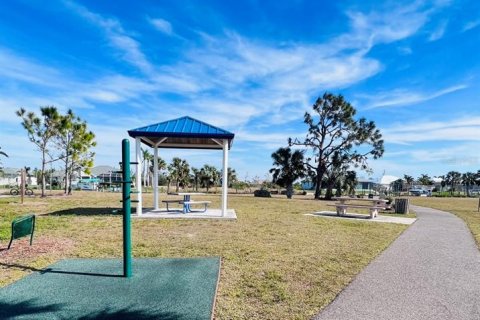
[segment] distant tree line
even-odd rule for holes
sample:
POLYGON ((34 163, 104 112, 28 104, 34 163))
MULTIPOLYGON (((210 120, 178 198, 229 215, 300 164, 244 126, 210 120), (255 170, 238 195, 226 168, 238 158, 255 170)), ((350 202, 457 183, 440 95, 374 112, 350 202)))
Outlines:
MULTIPOLYGON (((174 186, 176 193, 181 189, 191 189, 197 191, 203 187, 208 193, 211 187, 217 188, 221 183, 222 171, 213 166, 206 164, 201 168, 191 167, 187 160, 175 156, 169 164, 160 157, 158 159, 159 185, 167 185, 167 192, 170 192, 170 187, 174 186)), ((142 183, 144 187, 153 186, 154 164, 154 156, 146 149, 142 149, 142 166, 143 170, 142 175, 143 176, 142 183)), ((238 178, 235 170, 229 167, 227 172, 229 188, 239 188, 241 184, 238 178)))
POLYGON ((34 112, 28 112, 23 108, 19 109, 16 113, 22 120, 22 125, 27 132, 29 140, 34 144, 40 152, 41 156, 40 182, 42 187, 40 196, 45 197, 46 183, 47 164, 58 161, 63 161, 65 176, 65 186, 64 190, 65 194, 71 194, 71 184, 74 172, 79 172, 83 171, 88 173, 93 166, 94 154, 91 150, 92 147, 96 146, 95 135, 92 131, 88 130, 87 123, 74 114, 72 110, 68 110, 66 114, 63 115, 53 106, 40 107, 40 115, 37 116, 34 112))
MULTIPOLYGON (((480 186, 480 169, 476 173, 470 172, 461 173, 457 171, 450 171, 444 175, 433 177, 440 179, 440 190, 434 190, 437 191, 444 191, 446 188, 452 196, 459 185, 464 187, 467 195, 470 196, 470 192, 473 186, 480 186)), ((405 174, 403 178, 392 181, 392 191, 402 191, 411 189, 414 185, 427 186, 432 186, 436 182, 427 174, 422 174, 415 180, 412 176, 405 174)))

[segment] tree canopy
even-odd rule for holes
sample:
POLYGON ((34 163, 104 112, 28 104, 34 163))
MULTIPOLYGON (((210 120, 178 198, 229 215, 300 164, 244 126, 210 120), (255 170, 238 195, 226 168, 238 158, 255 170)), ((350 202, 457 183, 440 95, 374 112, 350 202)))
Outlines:
POLYGON ((382 156, 384 152, 384 142, 381 134, 373 121, 368 121, 364 118, 355 119, 356 109, 340 95, 336 95, 327 92, 316 100, 313 106, 313 114, 306 112, 304 116, 304 122, 308 128, 306 136, 303 140, 288 138, 289 146, 303 146, 310 150, 313 156, 307 158, 305 163, 313 173, 316 187, 315 198, 319 200, 321 193, 321 183, 325 175, 334 167, 338 167, 338 161, 348 164, 349 167, 367 170, 368 166, 367 160, 371 158, 376 159, 382 156))
POLYGON ((286 195, 288 199, 291 199, 293 194, 293 183, 298 179, 304 177, 306 172, 304 162, 304 155, 302 151, 298 150, 293 151, 289 148, 280 148, 271 155, 273 162, 274 168, 270 169, 270 171, 273 175, 273 182, 283 187, 286 187, 286 195))

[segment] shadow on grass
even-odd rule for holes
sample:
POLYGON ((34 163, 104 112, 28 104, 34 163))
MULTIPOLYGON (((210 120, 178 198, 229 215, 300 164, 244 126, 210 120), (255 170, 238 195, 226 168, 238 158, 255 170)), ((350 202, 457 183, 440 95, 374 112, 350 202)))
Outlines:
MULTIPOLYGON (((43 216, 69 216, 67 215, 76 216, 74 215, 81 216, 94 216, 99 215, 103 216, 108 215, 122 215, 122 208, 101 207, 97 208, 87 207, 79 207, 77 208, 73 208, 55 211, 49 213, 43 216)), ((131 212, 135 212, 133 207, 131 212)))
POLYGON ((119 277, 123 277, 123 275, 115 274, 92 273, 84 272, 66 271, 49 268, 41 269, 36 268, 22 265, 14 264, 12 264, 0 263, 0 266, 17 269, 24 271, 28 271, 39 272, 40 274, 51 273, 57 274, 76 275, 92 276, 105 277, 112 277, 116 278, 119 277))
POLYGON ((118 310, 105 309, 88 313, 84 315, 69 315, 69 306, 60 304, 38 305, 34 303, 34 300, 26 300, 28 301, 16 302, 4 302, 0 301, 0 319, 15 319, 20 317, 27 319, 50 319, 55 316, 61 318, 63 315, 68 317, 64 319, 79 319, 83 320, 98 319, 123 319, 128 320, 132 319, 143 320, 157 319, 168 320, 182 320, 186 318, 174 313, 170 312, 149 313, 144 311, 125 308, 118 310))

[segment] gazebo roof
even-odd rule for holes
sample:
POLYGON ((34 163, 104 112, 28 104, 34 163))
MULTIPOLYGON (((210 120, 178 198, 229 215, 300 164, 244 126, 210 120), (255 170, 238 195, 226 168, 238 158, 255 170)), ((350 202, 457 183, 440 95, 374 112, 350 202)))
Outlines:
POLYGON ((222 144, 220 140, 227 139, 230 149, 234 135, 233 133, 187 116, 134 129, 128 131, 129 136, 135 138, 140 138, 142 142, 153 148, 156 144, 158 148, 177 148, 200 149, 222 149, 222 144))

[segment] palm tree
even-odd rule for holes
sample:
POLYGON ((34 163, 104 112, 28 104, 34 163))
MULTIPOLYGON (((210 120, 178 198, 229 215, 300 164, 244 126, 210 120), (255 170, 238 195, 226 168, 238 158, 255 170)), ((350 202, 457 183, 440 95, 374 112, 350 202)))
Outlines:
POLYGON ((343 177, 343 190, 349 195, 354 195, 355 193, 355 189, 358 182, 357 176, 355 171, 346 171, 343 177))
POLYGON ((292 150, 289 148, 279 148, 276 152, 272 153, 273 165, 276 166, 268 171, 273 174, 273 182, 278 184, 283 187, 286 187, 286 195, 288 199, 291 199, 293 194, 293 183, 298 179, 304 177, 306 172, 304 164, 304 153, 299 150, 295 150, 292 154, 292 150))
POLYGON ((430 178, 428 174, 421 174, 421 176, 417 179, 418 181, 421 185, 425 185, 429 186, 433 184, 433 180, 430 178))
POLYGON ((149 185, 147 177, 148 177, 149 167, 150 162, 153 158, 153 155, 147 150, 149 149, 143 149, 142 147, 141 151, 142 155, 143 162, 142 160, 143 172, 143 178, 144 182, 143 183, 146 188, 149 185))
POLYGON ((394 192, 398 192, 399 195, 402 192, 403 188, 403 184, 404 180, 402 179, 397 179, 391 183, 393 191, 394 192))
POLYGON ((193 167, 192 166, 191 170, 193 174, 191 176, 191 180, 194 190, 198 192, 198 185, 200 181, 201 176, 200 171, 200 169, 193 167))
MULTIPOLYGON (((158 157, 157 162, 157 168, 159 173, 163 170, 167 169, 167 164, 165 160, 164 160, 160 157, 158 157)), ((153 182, 154 170, 154 158, 153 155, 150 159, 149 172, 149 177, 151 177, 151 181, 153 182)))
POLYGON ((408 191, 411 188, 414 181, 414 178, 411 176, 405 174, 404 177, 404 179, 408 187, 408 191))
POLYGON ((441 179, 440 184, 441 188, 440 192, 441 191, 442 193, 446 185, 446 176, 444 175, 440 175, 442 176, 436 176, 435 178, 441 179))
POLYGON ((455 185, 459 184, 462 176, 460 172, 455 171, 451 171, 447 173, 445 177, 445 183, 451 186, 450 191, 452 195, 455 190, 455 185))
POLYGON ((237 177, 237 173, 236 173, 235 169, 228 167, 227 175, 228 177, 227 182, 228 180, 228 187, 232 187, 234 183, 236 183, 238 179, 237 177))
POLYGON ((467 197, 470 197, 470 186, 475 185, 477 181, 477 175, 471 172, 466 172, 468 173, 464 173, 461 178, 462 183, 464 184, 466 189, 467 197))
POLYGON ((176 191, 178 193, 180 185, 184 187, 188 184, 190 170, 188 162, 185 160, 176 157, 172 159, 172 163, 168 166, 169 176, 169 185, 171 181, 175 181, 176 191))
POLYGON ((220 175, 218 169, 213 166, 212 166, 205 164, 203 168, 200 171, 200 177, 201 185, 206 188, 207 194, 209 190, 210 185, 211 186, 215 186, 216 187, 219 181, 220 175))

